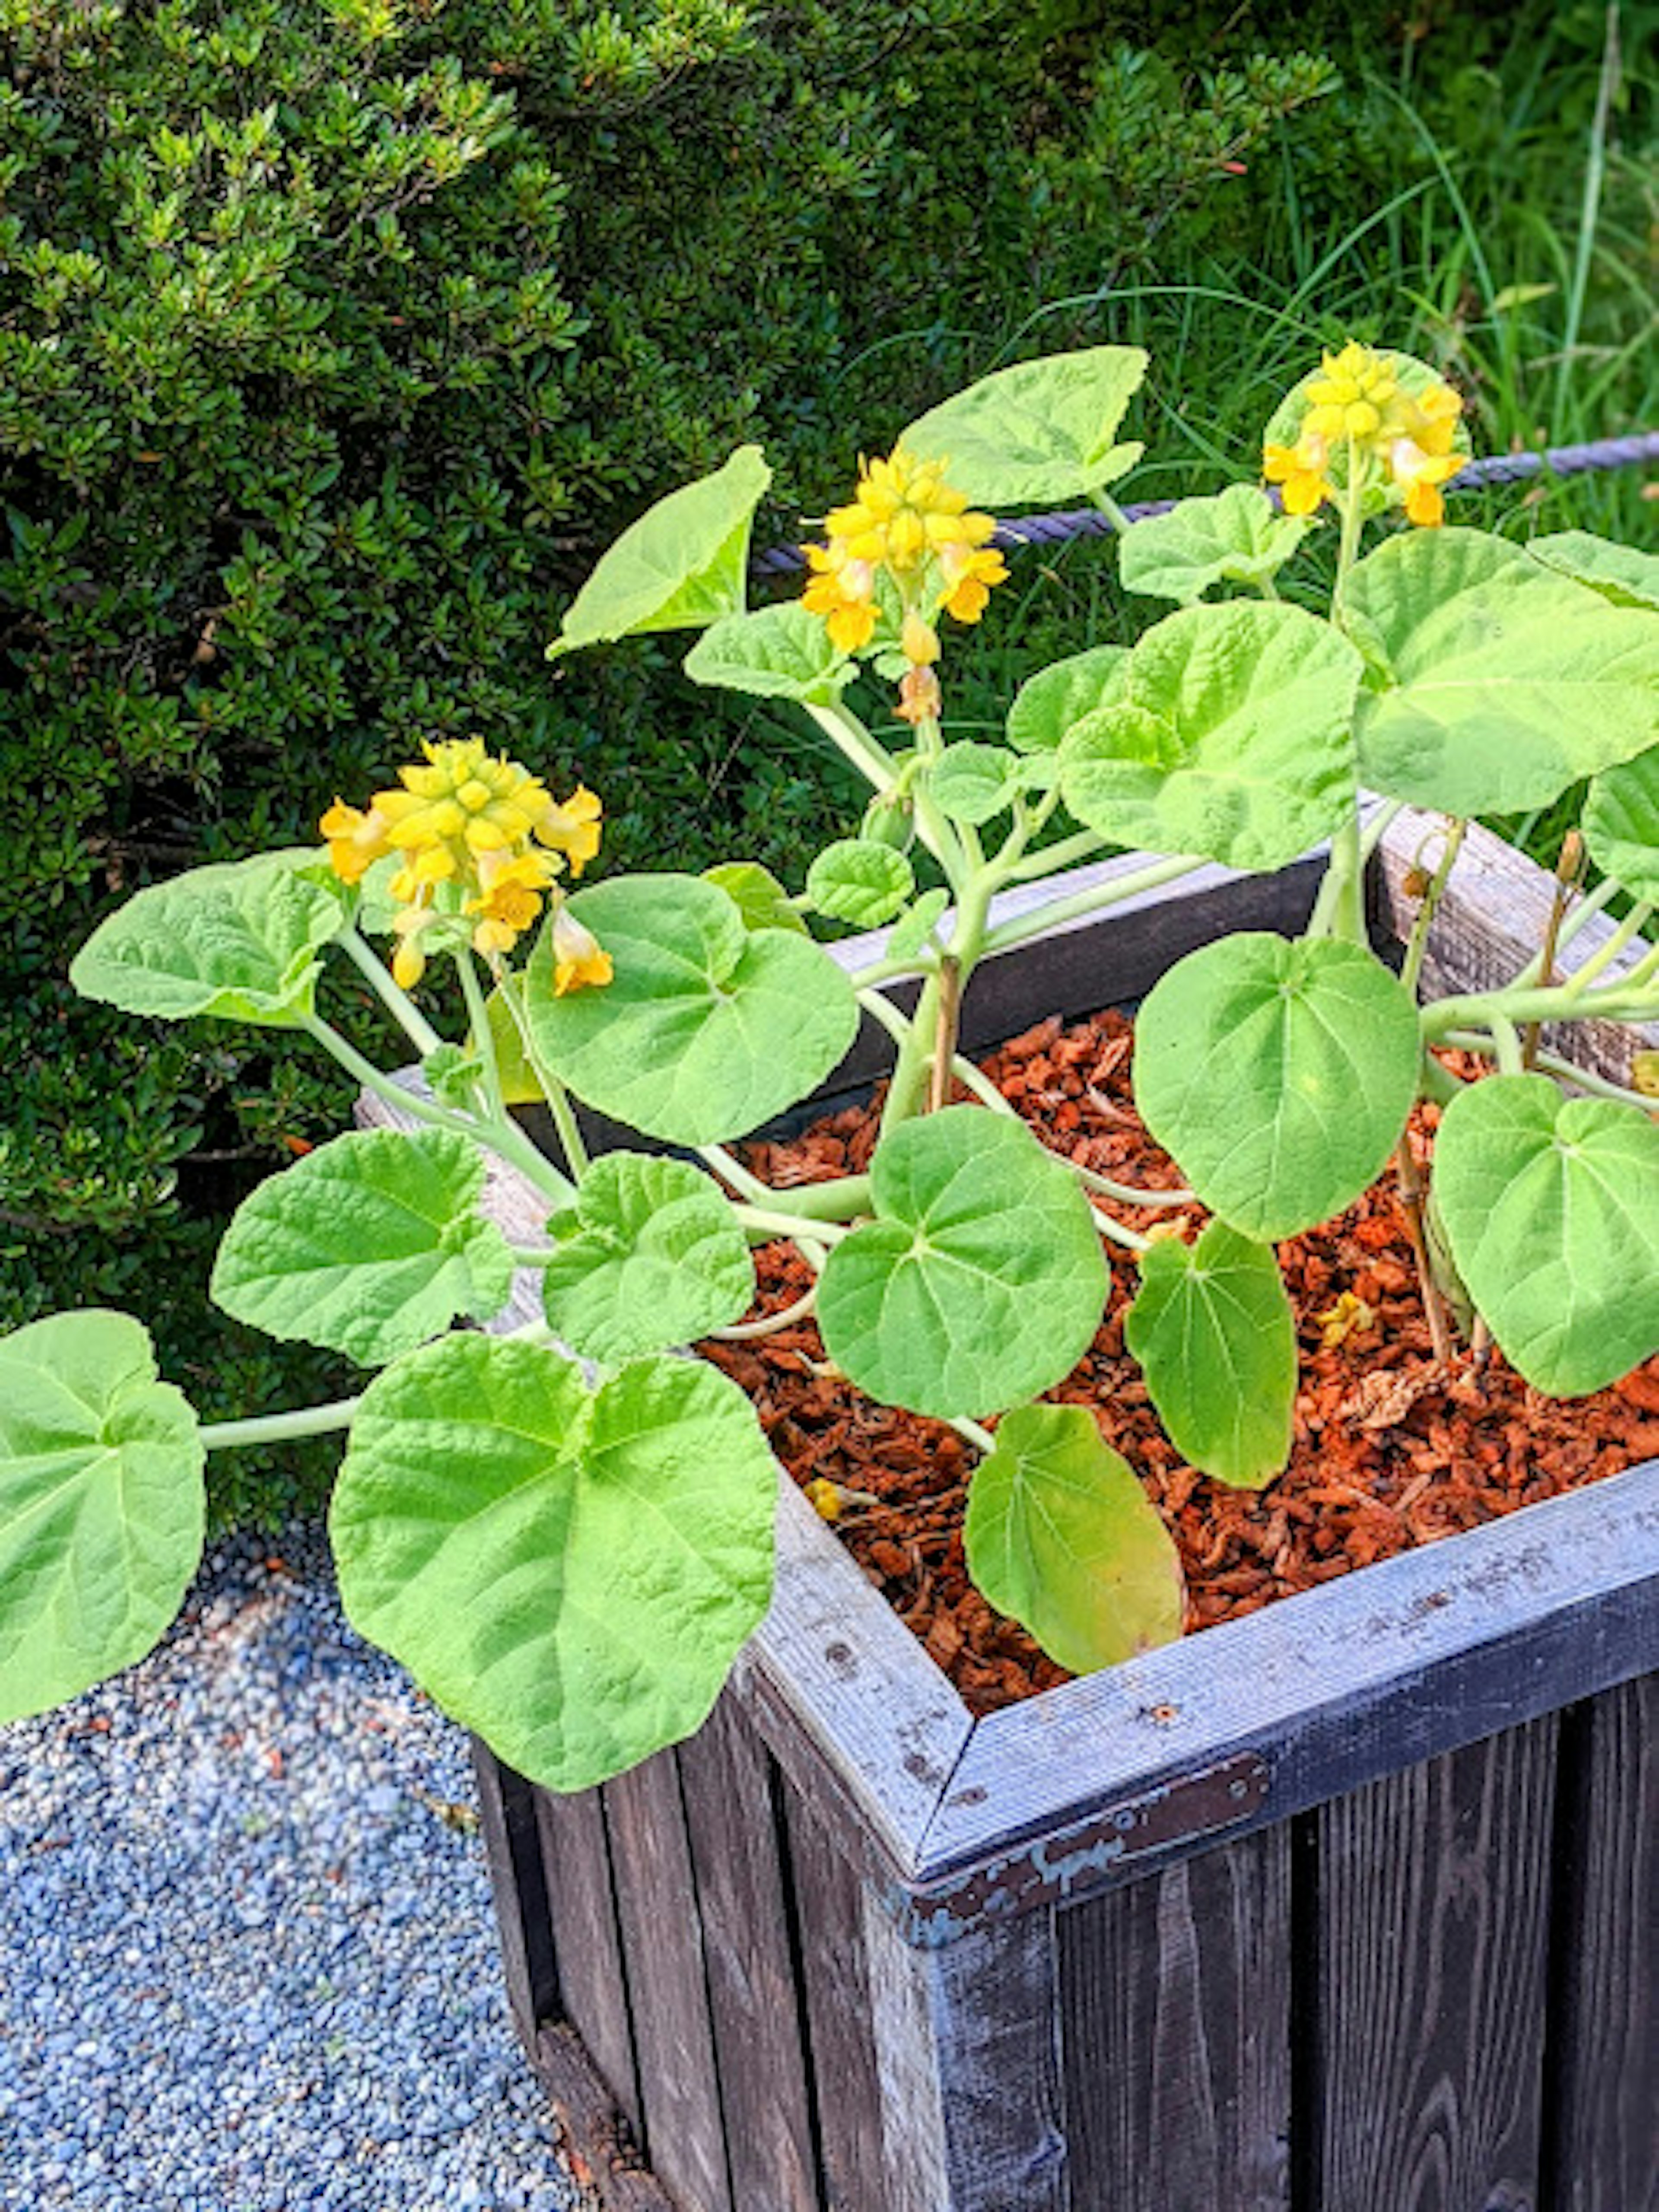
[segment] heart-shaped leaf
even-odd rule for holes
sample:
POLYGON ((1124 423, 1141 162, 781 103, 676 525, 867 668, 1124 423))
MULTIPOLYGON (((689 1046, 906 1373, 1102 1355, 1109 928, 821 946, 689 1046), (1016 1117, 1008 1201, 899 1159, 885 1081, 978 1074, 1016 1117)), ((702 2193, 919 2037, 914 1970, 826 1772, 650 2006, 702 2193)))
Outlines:
POLYGON ((708 1176, 684 1162, 615 1151, 595 1160, 581 1179, 574 1212, 579 1231, 558 1246, 544 1272, 544 1310, 550 1328, 578 1353, 610 1364, 684 1343, 737 1320, 754 1299, 755 1276, 747 1237, 727 1202, 708 1176))
POLYGON ((499 1311, 510 1295, 514 1262, 501 1231, 477 1210, 484 1178, 484 1157, 467 1138, 440 1129, 414 1132, 374 1131, 343 1134, 261 1182, 238 1209, 219 1249, 210 1293, 224 1311, 276 1337, 326 1346, 368 1367, 382 1364, 447 1328, 457 1314, 483 1319, 499 1311))
POLYGON ((1140 444, 1114 445, 1113 436, 1146 370, 1149 356, 1139 348, 1105 346, 1054 356, 995 372, 928 412, 908 427, 900 442, 921 459, 945 461, 950 483, 976 504, 995 510, 1088 495, 1123 475, 1145 450, 1140 444))
POLYGON ((1362 780, 1375 789, 1419 805, 1461 816, 1548 806, 1574 782, 1642 752, 1659 737, 1659 622, 1642 609, 1612 605, 1602 593, 1545 567, 1522 549, 1469 529, 1417 531, 1386 542, 1352 572, 1344 607, 1394 678, 1390 686, 1363 699, 1358 736, 1362 780))
POLYGON ((630 1365, 590 1395, 573 1364, 532 1344, 466 1334, 426 1346, 384 1370, 366 1392, 334 1495, 329 1522, 345 1611, 360 1632, 398 1657, 443 1709, 529 1779, 561 1792, 592 1787, 695 1729, 708 1713, 738 1649, 764 1613, 771 1591, 777 1471, 753 1410, 737 1386, 702 1362, 663 1357, 630 1365))
POLYGON ((1659 1349, 1659 1125, 1639 1109, 1595 1098, 1567 1098, 1547 1076, 1492 1077, 1458 1091, 1445 1110, 1436 1139, 1432 1188, 1461 1277, 1506 1356, 1534 1387, 1555 1395, 1576 1396, 1605 1387, 1659 1349))
POLYGON ((975 1106, 956 1106, 900 1125, 881 1141, 871 1165, 874 1218, 835 1244, 819 1281, 818 1316, 827 1350, 857 1387, 878 1400, 939 1417, 986 1414, 1034 1395, 1063 1378, 1086 1349, 1100 1321, 1109 1278, 1087 1203, 1072 1174, 1018 1122, 975 1106))
POLYGON ((1100 704, 1109 690, 1115 673, 1129 659, 1129 647, 1112 645, 1097 647, 1050 665, 1026 681, 1017 695, 1006 721, 1008 744, 1020 753, 1033 755, 1058 750, 1072 726, 1100 704))
POLYGON ((1169 970, 1142 1005, 1135 1024, 1135 1097, 1149 1131, 1173 1155, 1203 1202, 1249 1237, 1267 1243, 1297 1233, 1340 1212, 1375 1179, 1397 1142, 1417 1090, 1420 1042, 1416 1009, 1407 989, 1364 948, 1330 939, 1291 942, 1268 933, 1236 933, 1193 952, 1169 970))
POLYGON ((949 745, 927 771, 928 790, 941 811, 951 820, 976 826, 990 821, 1010 806, 1019 787, 1020 760, 1003 747, 963 742, 949 745))
POLYGON ((1024 1625, 1055 1662, 1079 1674, 1109 1666, 1181 1635, 1184 1587, 1178 1556, 1168 1531, 1127 1462, 1103 1442, 1091 1414, 1080 1406, 1023 1406, 1006 1414, 996 1431, 996 1449, 974 1471, 963 1534, 969 1574, 988 1601, 1024 1625))
POLYGON ((1592 782, 1581 820, 1585 841, 1595 866, 1615 878, 1641 900, 1659 902, 1659 747, 1652 748, 1635 759, 1602 772, 1592 782))
POLYGON ((747 929, 780 928, 804 937, 811 934, 784 884, 759 863, 739 861, 718 864, 702 872, 703 878, 726 893, 737 906, 747 929))
POLYGON ((1659 611, 1659 555, 1575 529, 1540 536, 1527 541, 1524 550, 1532 558, 1595 589, 1614 604, 1659 611))
POLYGON ((553 990, 551 927, 545 928, 527 968, 526 1007, 538 1055, 580 1099, 637 1130, 671 1143, 700 1146, 746 1134, 811 1091, 843 1057, 856 1033, 859 1012, 851 983, 820 945, 785 929, 748 929, 736 903, 714 884, 694 877, 665 874, 614 878, 575 895, 569 908, 612 957, 614 975, 608 986, 556 997, 553 990))
POLYGON ((1356 800, 1351 726, 1363 664, 1357 653, 1328 625, 1293 605, 1233 602, 1185 609, 1154 626, 1111 674, 1100 705, 1073 726, 1062 754, 1062 790, 1066 805, 1083 823, 1115 842, 1170 855, 1194 854, 1250 871, 1282 867, 1339 827, 1356 800))
POLYGON ((1259 1487, 1283 1468, 1291 1449, 1297 1368, 1294 1318, 1274 1253, 1221 1220, 1212 1220, 1193 1247, 1170 1237, 1155 1241, 1141 1258, 1141 1288, 1126 1319, 1125 1341, 1144 1371, 1146 1385, 1171 1442, 1194 1468, 1236 1486, 1259 1487))
POLYGON ((949 903, 950 893, 943 887, 935 887, 923 893, 894 923, 885 946, 886 957, 891 959, 908 959, 920 954, 949 903))
POLYGON ((202 1015, 276 1027, 296 1027, 313 1011, 319 949, 338 932, 347 914, 343 890, 318 880, 298 862, 315 863, 313 854, 274 854, 199 868, 141 890, 95 930, 70 966, 70 981, 82 994, 141 1015, 175 1020, 202 1015))
POLYGON ((547 651, 550 659, 581 646, 644 632, 702 627, 744 608, 748 550, 753 513, 772 477, 758 446, 739 447, 720 470, 659 500, 614 543, 595 568, 565 616, 562 630, 547 651))
POLYGON ((915 879, 910 863, 902 853, 878 841, 860 838, 836 841, 815 857, 807 873, 806 894, 817 911, 862 929, 874 928, 894 917, 915 894, 915 879))
POLYGON ((699 684, 764 696, 787 698, 808 704, 831 704, 858 669, 831 641, 825 622, 795 600, 746 613, 725 616, 707 629, 684 660, 685 672, 699 684))
POLYGON ((1285 515, 1253 484, 1234 484, 1215 496, 1184 499, 1169 512, 1135 521, 1120 540, 1120 574, 1126 589, 1188 604, 1199 600, 1218 581, 1257 586, 1271 578, 1291 557, 1313 524, 1310 519, 1285 515))
POLYGON ((158 1379, 149 1332, 128 1316, 97 1308, 31 1322, 0 1339, 0 1723, 48 1710, 146 1656, 172 1624, 200 1559, 204 1527, 204 1450, 194 1412, 177 1389, 158 1379))

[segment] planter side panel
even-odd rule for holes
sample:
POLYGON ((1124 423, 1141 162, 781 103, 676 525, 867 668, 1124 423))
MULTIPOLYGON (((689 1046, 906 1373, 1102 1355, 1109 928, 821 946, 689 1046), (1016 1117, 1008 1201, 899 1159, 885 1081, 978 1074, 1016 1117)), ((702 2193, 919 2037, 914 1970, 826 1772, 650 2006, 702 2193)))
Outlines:
POLYGON ((1172 2212, 1172 2207, 1220 2208, 1220 2212, 1286 2212, 1290 2203, 1291 1950, 1291 1828, 1287 1823, 1200 1855, 1109 1895, 1065 1909, 1059 1917, 1066 2122, 1070 2145, 1071 2203, 1077 2212, 1172 2212))
POLYGON ((1370 1784, 1319 1811, 1317 1888, 1306 1923, 1317 1932, 1317 1981, 1310 2150, 1321 2212, 1516 2211, 1539 2203, 1547 1948, 1558 1723, 1544 1719, 1370 1784))
POLYGON ((1565 1717, 1554 1977, 1549 2033, 1553 2065, 1545 2117, 1553 2212, 1621 2212, 1659 2207, 1659 1674, 1601 1696, 1565 1717))
POLYGON ((622 1938, 616 1905, 604 1808, 599 1791, 559 1797, 538 1788, 533 1793, 542 1854, 542 1870, 562 2014, 580 2038, 603 2082, 637 2145, 645 2142, 622 1938))

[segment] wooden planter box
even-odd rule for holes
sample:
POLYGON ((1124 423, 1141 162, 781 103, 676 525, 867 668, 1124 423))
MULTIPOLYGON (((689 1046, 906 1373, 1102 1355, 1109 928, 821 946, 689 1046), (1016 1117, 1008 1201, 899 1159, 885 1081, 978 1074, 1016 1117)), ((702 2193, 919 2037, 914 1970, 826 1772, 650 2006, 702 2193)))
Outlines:
MULTIPOLYGON (((604 1789, 563 1799, 532 1788, 480 1750, 483 1802, 514 2019, 599 2205, 615 2212, 1645 2212, 1659 2205, 1659 1461, 1364 1571, 978 1721, 790 1484, 781 1497, 777 1599, 704 1730, 604 1789)), ((1227 928, 1300 926, 1314 885, 1306 863, 1272 879, 1204 875, 1006 957, 975 981, 973 1044, 1142 992, 1179 955, 1227 928)), ((1440 993, 1499 981, 1538 946, 1549 896, 1540 872, 1474 832, 1436 925, 1426 987, 1440 993)), ((1372 885, 1379 943, 1410 927, 1401 881, 1431 823, 1407 814, 1386 838, 1372 885)), ((1585 1059, 1621 1073, 1631 1036, 1578 1036, 1585 1059)))

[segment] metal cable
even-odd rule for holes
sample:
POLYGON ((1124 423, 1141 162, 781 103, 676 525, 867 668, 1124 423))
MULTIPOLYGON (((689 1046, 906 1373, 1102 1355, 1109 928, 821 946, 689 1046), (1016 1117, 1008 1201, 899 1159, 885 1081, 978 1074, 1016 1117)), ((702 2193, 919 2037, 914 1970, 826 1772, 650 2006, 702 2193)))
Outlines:
MULTIPOLYGON (((1522 482, 1547 471, 1560 477, 1659 461, 1659 430, 1531 452, 1490 456, 1474 460, 1445 488, 1449 493, 1522 482)), ((992 542, 1003 548, 1063 543, 1077 538, 1109 534, 1116 526, 1113 519, 1095 507, 1034 514, 1000 526, 992 542)), ((806 565, 800 548, 783 545, 759 554, 750 565, 757 576, 794 574, 806 565)), ((1169 512, 1178 501, 1165 500, 1141 502, 1120 510, 1129 522, 1169 512)))

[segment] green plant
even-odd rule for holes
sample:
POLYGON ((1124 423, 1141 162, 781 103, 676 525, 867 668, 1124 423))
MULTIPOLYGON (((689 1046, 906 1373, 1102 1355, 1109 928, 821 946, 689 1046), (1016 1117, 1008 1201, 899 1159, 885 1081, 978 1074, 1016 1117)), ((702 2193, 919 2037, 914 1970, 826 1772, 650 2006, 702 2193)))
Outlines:
POLYGON ((1530 1383, 1569 1396, 1611 1382, 1659 1345, 1659 1126, 1644 1097, 1539 1048, 1544 1021, 1659 1015, 1659 950, 1640 936, 1659 902, 1659 565, 1588 534, 1544 534, 1525 547, 1442 523, 1442 488, 1466 463, 1460 399, 1425 363, 1352 343, 1285 397, 1263 442, 1283 511, 1246 483, 1125 531, 1124 586, 1179 605, 1130 645, 1096 642, 1028 678, 998 742, 944 741, 941 630, 976 624, 1007 575, 989 513, 1109 493, 1141 450, 1116 434, 1147 365, 1133 349, 1093 348, 1006 369, 924 414, 830 517, 801 600, 748 609, 748 538, 770 473, 756 447, 659 501, 609 550, 567 610, 551 657, 640 633, 695 632, 688 677, 802 710, 871 788, 860 830, 818 854, 795 893, 751 860, 567 889, 599 848, 599 801, 580 786, 565 800, 477 739, 434 743, 395 787, 325 814, 325 854, 301 848, 195 871, 141 892, 93 933, 72 973, 90 997, 155 1018, 215 1018, 303 1033, 416 1126, 335 1138, 245 1199, 218 1254, 213 1295, 233 1317, 379 1370, 349 1398, 246 1421, 205 1422, 157 1370, 142 1324, 110 1310, 44 1318, 0 1340, 0 1715, 40 1709, 137 1656, 163 1631, 200 1552, 204 1458, 213 1449, 349 1430, 330 1527, 349 1615, 520 1771, 559 1790, 588 1787, 697 1727, 769 1597, 775 1468, 755 1412, 733 1382, 672 1348, 712 1332, 751 1336, 811 1313, 850 1386, 952 1425, 976 1449, 965 1544, 980 1588, 1074 1670, 1104 1666, 1181 1631, 1181 1570, 1162 1522, 1084 1408, 1045 1402, 1094 1338, 1113 1262, 1139 1272, 1125 1337, 1173 1443, 1220 1482, 1259 1488, 1288 1456, 1297 1380, 1294 1324, 1273 1245, 1341 1210, 1395 1159, 1440 1360, 1470 1308, 1530 1383), (1135 1085, 1143 1117, 1192 1186, 1154 1195, 1051 1154, 956 1050, 962 1000, 980 963, 1048 927, 1210 863, 1271 872, 1327 838, 1331 856, 1305 933, 1226 936, 1176 963, 1140 1007, 1135 1085), (1558 983, 1551 950, 1496 988, 1419 1007, 1415 990, 1430 917, 1477 807, 1547 805, 1588 777, 1583 836, 1606 881, 1558 931, 1558 947, 1622 885, 1635 902, 1607 949, 1558 983), (787 1190, 769 1188, 728 1147, 820 1085, 851 1045, 862 1009, 892 1035, 896 1055, 869 1172, 787 1190), (1364 940, 1362 783, 1447 817, 1400 978, 1364 940), (343 956, 419 1054, 428 1088, 414 1093, 342 1036, 317 1000, 325 957, 343 956), (1125 842, 1159 857, 999 921, 994 894, 1125 842), (814 1285, 787 1314, 750 1323, 755 1243, 793 1239, 814 1285), (515 1245, 479 1207, 488 1154, 518 1169, 546 1209, 543 1234, 515 1245), (889 933, 878 955, 850 975, 809 934, 805 916, 889 933), (467 1030, 447 1042, 410 997, 435 962, 453 970, 467 1030), (1213 1217, 1194 1243, 1130 1228, 1120 1208, 1200 1202, 1213 1217), (540 1316, 495 1336, 449 1325, 501 1315, 520 1267, 539 1277, 540 1316), (576 1101, 680 1154, 586 1150, 576 1101), (1423 1095, 1443 1105, 1431 1193, 1405 1131, 1423 1095), (888 732, 848 705, 860 669, 897 688, 888 732), (1340 526, 1328 592, 1298 566, 1328 509, 1340 526), (550 1107, 560 1158, 536 1151, 510 1108, 538 1096, 550 1107), (1486 1056, 1497 1073, 1465 1085, 1432 1055, 1441 1042, 1486 1056), (908 1015, 886 987, 922 979, 908 1015))

